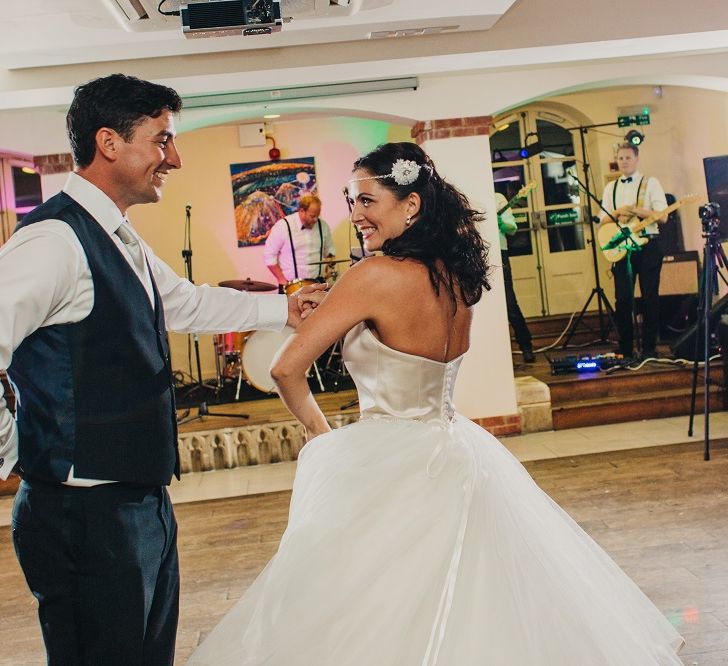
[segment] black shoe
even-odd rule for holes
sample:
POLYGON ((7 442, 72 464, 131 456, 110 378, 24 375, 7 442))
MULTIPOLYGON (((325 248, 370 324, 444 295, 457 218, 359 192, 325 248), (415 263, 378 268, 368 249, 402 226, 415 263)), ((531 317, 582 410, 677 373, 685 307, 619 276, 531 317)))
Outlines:
POLYGON ((525 363, 535 363, 535 356, 532 350, 533 349, 526 349, 522 351, 523 355, 523 359, 525 363))

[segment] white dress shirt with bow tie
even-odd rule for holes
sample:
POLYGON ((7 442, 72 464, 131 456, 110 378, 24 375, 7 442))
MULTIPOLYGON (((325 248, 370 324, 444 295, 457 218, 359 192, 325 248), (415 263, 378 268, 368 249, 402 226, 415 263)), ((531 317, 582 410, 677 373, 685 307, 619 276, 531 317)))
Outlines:
MULTIPOLYGON (((616 208, 626 205, 635 205, 637 200, 638 188, 643 176, 639 171, 635 171, 631 177, 620 176, 620 178, 607 184, 604 190, 602 201, 602 207, 611 213, 615 210, 613 193, 616 185, 616 208)), ((649 177, 642 187, 645 191, 643 207, 648 210, 659 211, 663 210, 667 207, 667 203, 664 191, 656 177, 649 177)), ((644 230, 644 235, 655 235, 659 234, 658 222, 647 226, 644 230)), ((604 221, 607 216, 603 211, 599 213, 600 221, 604 221)))
MULTIPOLYGON (((6 369, 10 365, 13 353, 23 340, 40 327, 81 321, 91 313, 94 297, 93 282, 86 256, 78 239, 70 226, 61 220, 44 220, 19 230, 0 249, 0 368, 6 369)), ((154 299, 149 274, 150 269, 163 302, 167 329, 178 332, 207 333, 258 329, 281 330, 288 319, 287 297, 276 295, 255 295, 221 287, 197 286, 180 277, 144 243, 108 196, 92 184, 76 174, 71 174, 63 190, 88 211, 108 234, 142 282, 153 304, 154 299), (146 260, 145 266, 133 257, 140 252, 146 260)), ((14 419, 8 410, 0 387, 0 479, 6 479, 17 462, 17 431, 14 419)), ((72 467, 67 483, 74 485, 92 485, 100 480, 75 478, 72 467)))

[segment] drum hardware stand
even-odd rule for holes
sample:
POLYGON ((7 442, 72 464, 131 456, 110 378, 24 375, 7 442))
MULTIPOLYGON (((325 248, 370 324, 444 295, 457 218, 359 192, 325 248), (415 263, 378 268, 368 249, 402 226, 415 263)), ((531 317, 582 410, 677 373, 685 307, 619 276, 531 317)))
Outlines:
POLYGON ((329 352, 327 358, 323 371, 333 377, 333 391, 337 393, 340 379, 349 375, 344 364, 342 352, 343 350, 343 340, 339 339, 334 343, 329 352))
POLYGON ((596 201, 599 207, 614 221, 619 224, 617 219, 602 207, 601 203, 589 189, 589 172, 590 166, 587 160, 586 145, 586 136, 588 129, 607 126, 613 126, 619 124, 615 122, 565 128, 570 131, 576 130, 580 131, 582 160, 582 167, 584 175, 584 183, 580 182, 576 175, 572 175, 586 196, 586 215, 590 228, 592 259, 595 278, 595 285, 577 318, 575 319, 561 348, 566 348, 581 322, 592 300, 596 295, 599 320, 600 341, 607 343, 610 326, 616 333, 617 329, 614 317, 614 310, 601 286, 600 281, 597 250, 591 204, 592 200, 596 201), (603 308, 608 317, 609 325, 605 322, 603 308))
POLYGON ((719 269, 728 266, 728 259, 721 245, 720 236, 720 205, 710 201, 699 209, 702 225, 702 235, 705 240, 700 288, 692 380, 691 406, 688 433, 692 438, 696 401, 698 366, 698 355, 700 340, 700 332, 702 326, 704 350, 703 356, 704 370, 703 375, 704 383, 704 460, 710 461, 709 419, 710 413, 710 390, 711 314, 713 296, 718 294, 718 276, 728 285, 725 277, 719 269))
POLYGON ((322 392, 325 392, 325 387, 323 383, 319 369, 316 361, 314 361, 313 365, 314 373, 316 377, 319 387, 322 392))
POLYGON ((248 414, 223 413, 219 412, 210 412, 208 408, 207 402, 203 401, 197 405, 198 413, 195 415, 190 415, 190 409, 186 410, 182 418, 177 421, 177 425, 181 425, 196 420, 203 420, 203 418, 207 416, 214 417, 220 417, 242 419, 246 419, 250 418, 248 414))
MULTIPOLYGON (((191 205, 187 204, 185 208, 185 215, 184 248, 181 253, 185 264, 185 274, 187 279, 194 284, 192 269, 191 218, 191 205)), ((250 415, 243 414, 221 413, 210 413, 205 400, 197 404, 198 414, 190 416, 190 409, 186 410, 181 419, 177 420, 178 426, 198 419, 202 420, 204 416, 231 417, 229 418, 247 419, 250 415)), ((203 383, 202 378, 198 335, 194 333, 193 337, 195 353, 197 376, 197 382, 184 397, 203 389, 214 389, 217 396, 221 388, 219 381, 217 388, 203 383)))

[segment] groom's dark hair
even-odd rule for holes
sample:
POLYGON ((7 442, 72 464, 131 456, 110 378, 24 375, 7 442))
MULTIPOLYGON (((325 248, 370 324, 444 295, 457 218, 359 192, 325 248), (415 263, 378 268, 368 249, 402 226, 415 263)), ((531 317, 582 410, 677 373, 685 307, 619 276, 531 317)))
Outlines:
POLYGON ((177 114, 182 106, 182 101, 177 92, 168 87, 122 74, 114 74, 96 79, 77 87, 66 118, 67 130, 75 164, 81 168, 87 167, 93 162, 96 151, 96 133, 104 126, 116 131, 126 142, 130 141, 137 126, 147 118, 157 118, 165 109, 177 114))

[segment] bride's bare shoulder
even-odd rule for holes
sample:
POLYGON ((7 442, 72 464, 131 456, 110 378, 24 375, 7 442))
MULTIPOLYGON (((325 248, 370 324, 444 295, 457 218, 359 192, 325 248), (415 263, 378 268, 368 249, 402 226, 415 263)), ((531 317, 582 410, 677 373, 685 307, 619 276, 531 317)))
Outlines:
POLYGON ((381 279, 404 278, 408 276, 427 275, 427 268, 421 263, 415 260, 407 258, 401 258, 386 256, 370 256, 358 262, 346 272, 357 276, 358 279, 369 279, 374 280, 381 279))

